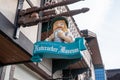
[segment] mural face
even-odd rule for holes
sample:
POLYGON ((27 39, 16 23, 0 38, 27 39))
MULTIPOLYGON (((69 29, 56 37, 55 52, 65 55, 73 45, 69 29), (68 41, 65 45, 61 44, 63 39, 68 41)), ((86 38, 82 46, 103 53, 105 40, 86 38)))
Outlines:
POLYGON ((49 41, 58 42, 63 42, 70 43, 74 41, 73 37, 69 30, 68 29, 68 23, 66 19, 62 17, 60 17, 53 19, 53 21, 51 22, 51 26, 53 30, 53 33, 45 40, 49 41))
POLYGON ((56 21, 53 25, 53 31, 54 31, 58 29, 60 29, 65 32, 67 31, 67 26, 64 20, 60 20, 56 21))

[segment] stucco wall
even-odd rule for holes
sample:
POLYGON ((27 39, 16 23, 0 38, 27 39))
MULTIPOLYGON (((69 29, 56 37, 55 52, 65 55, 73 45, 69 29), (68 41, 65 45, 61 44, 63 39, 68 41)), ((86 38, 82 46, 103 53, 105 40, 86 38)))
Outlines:
POLYGON ((21 65, 16 65, 14 74, 14 78, 20 80, 45 80, 43 78, 39 76, 35 73, 26 67, 27 66, 21 65))
MULTIPOLYGON (((1 12, 14 24, 15 17, 16 15, 16 11, 18 0, 0 0, 0 12, 1 12)), ((23 28, 21 25, 20 29, 23 34, 25 34, 25 35, 28 39, 34 43, 35 41, 36 43, 37 35, 37 30, 38 26, 36 24, 35 26, 27 27, 23 28)), ((31 0, 34 5, 36 6, 40 6, 40 0, 31 0)), ((23 5, 23 9, 29 8, 30 7, 26 1, 27 0, 25 0, 23 5)))
POLYGON ((9 80, 9 77, 11 66, 7 66, 5 74, 4 80, 9 80))
POLYGON ((0 12, 2 12, 13 24, 14 22, 15 16, 17 4, 18 0, 0 0, 0 12))
POLYGON ((37 65, 49 75, 52 76, 52 60, 50 59, 43 59, 42 62, 41 62, 37 65))
MULTIPOLYGON (((28 28, 28 26, 24 28, 25 27, 21 27, 21 31, 24 35, 25 33, 25 37, 26 35, 34 44, 36 42, 37 38, 37 33, 38 25, 34 25, 36 26, 29 26, 28 28)), ((40 4, 40 0, 31 0, 31 2, 32 2, 34 6, 38 6, 39 8, 40 4)), ((23 5, 23 9, 25 9, 30 8, 30 7, 26 1, 27 0, 25 0, 23 5)))

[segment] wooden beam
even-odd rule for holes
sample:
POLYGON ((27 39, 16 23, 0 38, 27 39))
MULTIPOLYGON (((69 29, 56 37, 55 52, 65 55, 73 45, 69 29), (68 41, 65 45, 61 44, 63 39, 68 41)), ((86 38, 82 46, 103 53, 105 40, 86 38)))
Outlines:
POLYGON ((19 14, 22 16, 30 13, 37 12, 49 9, 56 7, 70 4, 80 1, 85 1, 83 0, 64 0, 66 1, 62 1, 58 3, 56 3, 49 5, 38 8, 31 10, 29 10, 29 8, 25 10, 22 10, 19 14))
POLYGON ((92 56, 91 54, 93 64, 98 66, 99 64, 100 68, 102 64, 103 66, 103 63, 101 55, 99 48, 99 47, 96 34, 86 29, 87 30, 81 30, 81 33, 83 33, 83 38, 84 36, 88 44, 88 46, 90 49, 92 53, 92 56))
MULTIPOLYGON (((67 12, 59 13, 61 14, 51 15, 46 17, 46 16, 38 18, 37 17, 33 18, 29 17, 31 18, 27 17, 30 15, 22 16, 23 17, 19 18, 18 23, 20 25, 25 26, 23 27, 28 26, 32 26, 38 24, 40 22, 46 22, 50 21, 50 19, 61 16, 66 16, 67 17, 72 16, 77 14, 84 13, 90 10, 88 9, 90 8, 81 8, 83 9, 72 10, 67 12)), ((32 9, 31 8, 31 10, 32 10, 32 9)))
POLYGON ((32 2, 30 0, 26 0, 27 2, 30 6, 31 7, 33 7, 34 6, 32 2))

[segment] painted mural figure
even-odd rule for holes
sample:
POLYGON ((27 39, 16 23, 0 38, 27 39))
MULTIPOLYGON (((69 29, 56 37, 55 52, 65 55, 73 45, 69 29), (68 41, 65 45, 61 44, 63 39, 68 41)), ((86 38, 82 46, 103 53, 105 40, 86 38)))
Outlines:
POLYGON ((45 40, 48 41, 59 42, 63 42, 70 43, 74 41, 74 39, 68 28, 68 20, 67 22, 66 18, 62 17, 57 17, 53 19, 50 25, 51 29, 52 27, 53 33, 45 40))
POLYGON ((53 19, 52 20, 50 26, 52 28, 53 32, 45 41, 40 41, 35 43, 34 46, 33 55, 31 59, 34 62, 38 62, 42 61, 42 58, 52 58, 67 59, 80 59, 82 58, 82 54, 79 52, 86 49, 86 48, 84 44, 84 38, 76 38, 74 41, 74 39, 68 28, 68 20, 67 22, 66 18, 62 17, 57 17, 53 19))

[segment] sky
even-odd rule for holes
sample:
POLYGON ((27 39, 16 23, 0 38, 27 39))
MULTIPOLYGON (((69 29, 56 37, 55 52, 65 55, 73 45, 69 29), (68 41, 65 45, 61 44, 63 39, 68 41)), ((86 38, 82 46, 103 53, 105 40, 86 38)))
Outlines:
POLYGON ((80 30, 88 29, 89 30, 93 32, 97 35, 97 41, 98 39, 99 48, 101 53, 102 59, 106 70, 107 69, 117 69, 119 68, 120 70, 120 49, 119 51, 120 47, 120 32, 119 28, 120 24, 120 8, 119 10, 120 4, 120 0, 84 0, 86 1, 82 1, 69 5, 68 5, 71 10, 78 9, 82 9, 80 8, 87 7, 91 9, 88 12, 80 14, 73 16, 80 30))

